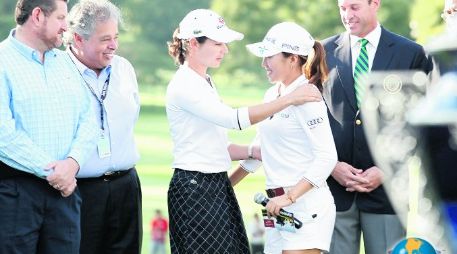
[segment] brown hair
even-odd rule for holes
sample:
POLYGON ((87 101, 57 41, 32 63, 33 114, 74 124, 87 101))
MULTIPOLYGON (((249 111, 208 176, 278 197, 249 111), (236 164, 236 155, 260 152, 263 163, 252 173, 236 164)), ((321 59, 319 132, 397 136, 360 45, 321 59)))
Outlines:
POLYGON ((15 16, 16 23, 19 25, 23 25, 28 19, 32 12, 34 8, 39 7, 44 13, 47 16, 51 13, 57 9, 56 1, 63 1, 67 4, 68 0, 18 0, 16 5, 15 16))
MULTIPOLYGON (((323 90, 323 83, 327 80, 328 76, 328 69, 325 58, 326 56, 325 51, 321 43, 316 40, 313 47, 314 50, 307 56, 303 56, 299 55, 300 63, 302 70, 302 72, 306 77, 309 81, 309 83, 315 84, 322 93, 323 90)), ((286 58, 292 55, 291 53, 281 52, 286 58)))
MULTIPOLYGON (((182 65, 184 62, 186 58, 187 49, 188 45, 188 40, 184 39, 179 39, 177 36, 179 32, 179 28, 180 27, 176 28, 173 34, 172 41, 167 42, 169 55, 173 58, 176 64, 182 65)), ((196 37, 197 42, 201 44, 205 42, 208 38, 204 36, 200 37, 196 37)))

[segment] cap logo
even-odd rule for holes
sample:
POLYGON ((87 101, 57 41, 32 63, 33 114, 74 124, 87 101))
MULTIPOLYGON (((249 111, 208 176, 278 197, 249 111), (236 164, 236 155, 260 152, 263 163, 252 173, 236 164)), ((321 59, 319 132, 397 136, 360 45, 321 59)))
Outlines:
POLYGON ((263 46, 259 46, 258 49, 260 54, 264 54, 265 51, 269 51, 268 50, 267 48, 263 46))
POLYGON ((194 30, 193 33, 194 35, 198 35, 199 34, 203 32, 200 30, 194 30))
POLYGON ((276 39, 275 38, 267 37, 266 36, 265 40, 273 44, 275 44, 276 43, 276 39))
POLYGON ((299 49, 299 46, 293 46, 289 44, 285 43, 284 43, 280 46, 283 48, 288 49, 294 51, 299 51, 300 47, 299 49))
POLYGON ((220 16, 218 20, 219 24, 217 25, 217 29, 219 29, 225 26, 225 22, 223 18, 221 17, 220 16))

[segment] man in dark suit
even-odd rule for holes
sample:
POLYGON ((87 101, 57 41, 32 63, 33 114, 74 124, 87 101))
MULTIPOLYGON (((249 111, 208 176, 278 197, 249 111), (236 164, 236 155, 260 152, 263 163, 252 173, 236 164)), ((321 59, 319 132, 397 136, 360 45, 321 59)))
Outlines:
POLYGON ((405 231, 396 215, 382 186, 383 172, 375 165, 365 137, 362 114, 358 107, 364 92, 357 88, 357 98, 355 90, 354 70, 361 73, 358 57, 364 50, 364 65, 365 71, 383 70, 402 70, 415 69, 422 70, 428 73, 432 66, 421 46, 405 38, 390 32, 381 26, 377 19, 377 13, 381 0, 338 0, 342 22, 347 32, 328 38, 323 42, 327 55, 327 63, 330 71, 328 81, 324 88, 323 95, 329 109, 329 116, 332 130, 338 154, 338 162, 328 182, 335 200, 337 211, 337 215, 330 253, 353 254, 359 254, 361 232, 363 232, 366 254, 385 254, 394 244, 405 236, 405 231), (367 39, 363 44, 361 39, 367 39))

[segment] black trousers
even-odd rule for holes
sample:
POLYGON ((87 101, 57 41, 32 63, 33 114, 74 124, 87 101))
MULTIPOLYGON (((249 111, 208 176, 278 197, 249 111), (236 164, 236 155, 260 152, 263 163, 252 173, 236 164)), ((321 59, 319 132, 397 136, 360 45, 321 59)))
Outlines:
POLYGON ((78 179, 78 185, 82 196, 81 217, 81 254, 136 254, 141 252, 142 234, 142 200, 140 182, 136 170, 133 168, 126 174, 117 178, 109 179, 98 178, 78 179))
POLYGON ((77 187, 73 194, 65 198, 61 196, 60 192, 51 187, 47 181, 31 175, 27 176, 16 176, 5 178, 0 178, 0 253, 28 253, 59 254, 64 253, 75 254, 79 253, 80 233, 80 212, 81 200, 79 192, 77 187))
POLYGON ((252 254, 263 254, 264 246, 262 243, 258 243, 256 244, 251 244, 251 246, 252 254))
POLYGON ((207 174, 198 172, 176 169, 171 180, 168 192, 168 207, 170 219, 170 233, 171 253, 176 254, 243 254, 250 253, 248 241, 240 209, 226 172, 221 173, 207 174))

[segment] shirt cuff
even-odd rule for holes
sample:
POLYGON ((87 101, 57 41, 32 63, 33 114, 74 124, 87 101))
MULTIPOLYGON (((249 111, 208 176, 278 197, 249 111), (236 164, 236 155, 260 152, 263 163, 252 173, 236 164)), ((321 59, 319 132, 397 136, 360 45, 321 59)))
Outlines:
POLYGON ((254 173, 261 165, 262 167, 262 162, 254 159, 249 159, 247 160, 241 160, 240 162, 240 166, 246 171, 250 173, 254 173))
POLYGON ((314 187, 319 188, 325 184, 326 182, 326 180, 316 179, 311 180, 311 177, 305 177, 307 176, 303 177, 304 180, 308 182, 314 187))
POLYGON ((240 128, 240 130, 244 129, 252 125, 249 118, 249 114, 248 107, 237 108, 238 112, 237 117, 238 124, 240 128))
POLYGON ((70 154, 68 154, 67 158, 72 158, 79 166, 80 168, 84 162, 84 160, 82 154, 76 151, 71 151, 70 154))

